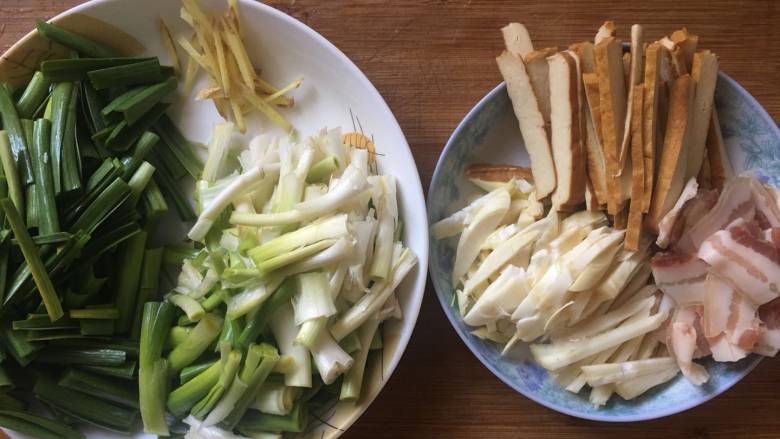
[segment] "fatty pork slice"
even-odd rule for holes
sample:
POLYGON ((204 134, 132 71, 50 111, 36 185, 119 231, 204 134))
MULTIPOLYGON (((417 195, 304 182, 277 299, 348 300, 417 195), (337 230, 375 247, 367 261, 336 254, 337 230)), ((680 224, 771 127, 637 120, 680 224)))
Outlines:
POLYGON ((763 324, 763 332, 753 351, 759 354, 767 356, 775 356, 780 350, 780 297, 759 307, 759 317, 763 324))
POLYGON ((733 300, 735 292, 732 286, 711 273, 706 276, 705 287, 705 292, 703 306, 703 325, 706 337, 710 339, 716 338, 726 331, 729 321, 731 304, 733 300))
POLYGON ((755 304, 762 305, 778 297, 780 285, 780 256, 774 244, 763 239, 763 234, 755 222, 748 222, 740 218, 734 221, 724 230, 716 232, 703 242, 697 255, 711 266, 710 271, 738 287, 740 291, 755 304))
POLYGON ((696 328, 696 321, 699 317, 700 310, 700 306, 696 305, 691 306, 681 307, 677 309, 669 327, 667 346, 670 352, 675 359, 683 374, 691 383, 698 386, 703 384, 708 381, 709 375, 704 367, 692 361, 697 354, 700 350, 698 340, 700 336, 696 328))
POLYGON ((698 247, 694 245, 693 241, 690 236, 689 230, 701 218, 711 211, 718 201, 719 195, 717 190, 704 190, 699 192, 697 196, 686 203, 682 210, 680 219, 674 226, 671 239, 671 247, 677 251, 688 253, 696 253, 698 247))
POLYGON ((740 176, 728 181, 716 205, 706 214, 693 224, 688 233, 694 248, 698 249, 704 241, 717 232, 725 228, 735 220, 740 218, 751 222, 755 216, 755 204, 751 187, 753 178, 745 176, 740 176))
POLYGON ((758 306, 742 294, 735 293, 730 308, 730 315, 725 333, 730 343, 744 350, 751 350, 759 340, 762 330, 758 316, 758 306))
POLYGON ((703 313, 704 330, 714 359, 720 362, 733 362, 744 358, 756 345, 762 339, 764 331, 757 314, 759 308, 727 282, 710 273, 707 278, 706 285, 706 292, 703 313))
POLYGON ((762 184, 757 179, 751 179, 751 188, 756 210, 756 218, 759 222, 759 226, 764 229, 780 227, 780 209, 778 206, 775 191, 762 184))
POLYGON ((691 304, 703 304, 705 295, 705 281, 707 274, 707 264, 694 254, 688 254, 671 251, 657 254, 651 259, 651 266, 656 285, 666 294, 676 301, 678 306, 683 306, 691 304))
POLYGON ((683 206, 697 195, 698 191, 698 185, 695 178, 691 178, 686 184, 680 196, 671 210, 663 217, 659 223, 659 232, 656 244, 662 248, 667 248, 669 244, 672 233, 676 225, 682 221, 682 216, 683 206))

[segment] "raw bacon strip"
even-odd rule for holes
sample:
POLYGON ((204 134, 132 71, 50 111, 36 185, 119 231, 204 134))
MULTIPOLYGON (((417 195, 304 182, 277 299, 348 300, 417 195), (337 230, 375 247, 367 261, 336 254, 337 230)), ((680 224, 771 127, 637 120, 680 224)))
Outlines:
POLYGON ((772 191, 755 179, 751 179, 751 189, 757 212, 756 211, 757 218, 759 215, 759 211, 762 219, 766 221, 766 225, 762 225, 761 228, 764 229, 771 227, 780 227, 780 210, 778 207, 774 191, 772 191))
POLYGON ((765 229, 763 235, 763 239, 772 243, 776 248, 780 249, 780 227, 769 228, 765 229))
POLYGON ((773 357, 780 351, 780 329, 771 329, 763 331, 762 335, 755 347, 753 348, 753 352, 766 356, 773 357))
POLYGON ((761 305, 775 299, 780 291, 780 256, 776 247, 771 243, 762 239, 763 234, 755 223, 749 223, 741 219, 737 219, 725 230, 719 231, 704 241, 697 255, 711 266, 711 271, 739 287, 740 291, 756 304, 761 305))
POLYGON ((749 351, 744 350, 737 346, 730 343, 725 334, 720 334, 718 337, 708 339, 713 359, 719 362, 734 362, 746 357, 749 351))
POLYGON ((678 309, 670 325, 669 332, 669 340, 667 344, 671 354, 676 360, 684 376, 693 384, 698 386, 703 384, 709 379, 709 375, 704 367, 692 361, 697 349, 697 332, 694 326, 697 313, 695 305, 678 309))
POLYGON ((765 325, 767 329, 780 329, 780 297, 759 307, 759 316, 761 320, 765 325))
POLYGON ((672 252, 657 253, 651 260, 651 266, 656 285, 665 293, 675 300, 678 306, 683 306, 695 303, 703 304, 705 293, 705 279, 707 275, 707 265, 695 255, 672 252))
POLYGON ((698 185, 695 178, 691 178, 686 184, 679 198, 671 210, 663 217, 659 223, 659 232, 656 244, 662 248, 666 248, 669 244, 673 229, 675 229, 675 225, 682 220, 682 214, 683 206, 690 200, 697 196, 698 189, 698 185))
POLYGON ((775 356, 780 349, 780 297, 759 307, 759 316, 763 324, 763 332, 753 351, 759 354, 767 356, 775 356))
POLYGON ((711 211, 705 215, 695 224, 691 228, 689 234, 695 249, 698 249, 705 240, 715 233, 725 228, 735 220, 741 218, 747 221, 753 220, 755 213, 755 205, 752 194, 751 185, 752 177, 739 176, 733 179, 727 183, 717 203, 711 211))
POLYGON ((688 232, 692 226, 698 222, 701 218, 711 211, 718 201, 718 192, 715 190, 700 190, 698 195, 683 206, 680 220, 675 223, 670 241, 671 248, 679 252, 688 253, 695 253, 699 249, 694 244, 688 232))
POLYGON ((705 292, 703 306, 703 323, 705 336, 711 339, 714 339, 726 331, 729 321, 731 304, 735 293, 733 287, 716 276, 709 272, 705 282, 705 292))
POLYGON ((738 346, 740 349, 751 350, 761 337, 760 321, 757 317, 757 306, 742 295, 738 293, 733 295, 733 300, 730 307, 730 315, 725 333, 730 344, 738 346))

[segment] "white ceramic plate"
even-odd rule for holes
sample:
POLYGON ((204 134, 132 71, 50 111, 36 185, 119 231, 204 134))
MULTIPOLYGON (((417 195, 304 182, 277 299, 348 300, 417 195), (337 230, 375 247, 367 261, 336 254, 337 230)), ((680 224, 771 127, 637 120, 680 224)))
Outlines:
MULTIPOLYGON (((378 157, 380 170, 397 177, 401 213, 404 223, 403 241, 418 257, 419 263, 397 290, 404 315, 401 321, 387 321, 384 327, 385 346, 382 355, 374 355, 367 372, 363 398, 355 404, 338 404, 322 416, 322 423, 301 437, 335 438, 350 426, 375 398, 397 365, 412 333, 419 311, 426 281, 428 249, 428 229, 422 188, 413 157, 400 127, 384 100, 362 72, 337 48, 309 27, 281 12, 261 3, 244 0, 240 3, 246 46, 255 66, 260 67, 264 78, 280 86, 300 76, 305 78, 304 85, 293 93, 296 106, 284 113, 304 138, 322 128, 339 126, 348 131, 354 130, 350 111, 359 120, 364 132, 373 137, 382 156, 378 157)), ((178 18, 180 2, 175 0, 93 0, 63 13, 53 20, 67 23, 76 13, 96 18, 123 30, 138 40, 145 48, 145 54, 160 56, 162 62, 169 62, 157 29, 157 17, 162 17, 175 35, 186 30, 186 24, 178 18)), ((186 136, 195 141, 208 142, 213 124, 221 120, 210 101, 196 102, 191 98, 174 106, 170 114, 186 136)), ((257 117, 248 121, 249 135, 276 129, 267 119, 257 117)), ((8 51, 5 57, 18 58, 30 50, 31 40, 28 35, 8 51)), ((184 227, 174 225, 165 229, 169 240, 180 240, 184 235, 184 227)), ((226 7, 226 0, 200 0, 203 5, 220 11, 226 7)), ((89 438, 112 438, 121 436, 92 430, 89 438)), ((206 85, 202 78, 196 90, 206 85)), ((139 434, 138 438, 151 436, 139 434)))

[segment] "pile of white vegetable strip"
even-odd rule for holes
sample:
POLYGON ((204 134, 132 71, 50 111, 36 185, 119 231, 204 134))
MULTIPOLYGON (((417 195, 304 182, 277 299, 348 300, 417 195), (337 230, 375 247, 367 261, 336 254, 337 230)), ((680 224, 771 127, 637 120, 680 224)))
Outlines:
POLYGON ((552 209, 545 215, 545 206, 537 201, 533 186, 524 180, 505 182, 471 181, 488 192, 453 214, 433 225, 432 232, 439 240, 460 234, 453 268, 452 282, 458 307, 465 323, 476 328, 473 335, 501 344, 505 353, 519 341, 532 343, 531 350, 537 362, 549 371, 562 386, 577 394, 586 384, 591 387, 590 400, 596 406, 604 405, 615 392, 627 401, 676 376, 680 369, 663 345, 664 328, 675 303, 648 283, 651 272, 647 240, 634 252, 623 249, 625 231, 608 227, 606 214, 595 211, 582 211, 569 214, 552 209))

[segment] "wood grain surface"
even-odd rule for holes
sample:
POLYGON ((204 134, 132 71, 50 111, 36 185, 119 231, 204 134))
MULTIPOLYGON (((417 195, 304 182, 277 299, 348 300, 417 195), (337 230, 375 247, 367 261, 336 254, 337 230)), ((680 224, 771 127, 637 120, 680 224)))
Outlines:
MULTIPOLYGON (((503 49, 499 28, 510 21, 524 22, 538 47, 560 45, 591 38, 602 21, 609 18, 617 22, 619 35, 627 38, 630 23, 645 24, 647 38, 657 38, 684 25, 700 37, 700 44, 719 54, 721 68, 748 89, 776 120, 780 120, 780 0, 622 0, 553 0, 461 1, 434 0, 380 1, 288 0, 270 2, 277 8, 301 20, 335 44, 362 69, 384 97, 398 119, 415 156, 423 184, 427 188, 438 157, 452 130, 474 103, 501 80, 493 58, 503 49)), ((474 358, 448 323, 429 285, 412 341, 391 380, 364 416, 343 437, 348 438, 625 438, 652 437, 673 438, 750 437, 755 439, 780 437, 780 359, 763 361, 747 378, 713 401, 678 415, 654 421, 631 424, 607 424, 574 419, 537 405, 502 383, 474 358)), ((0 0, 0 47, 2 51, 33 27, 35 18, 48 18, 81 2, 73 0, 0 0)))

